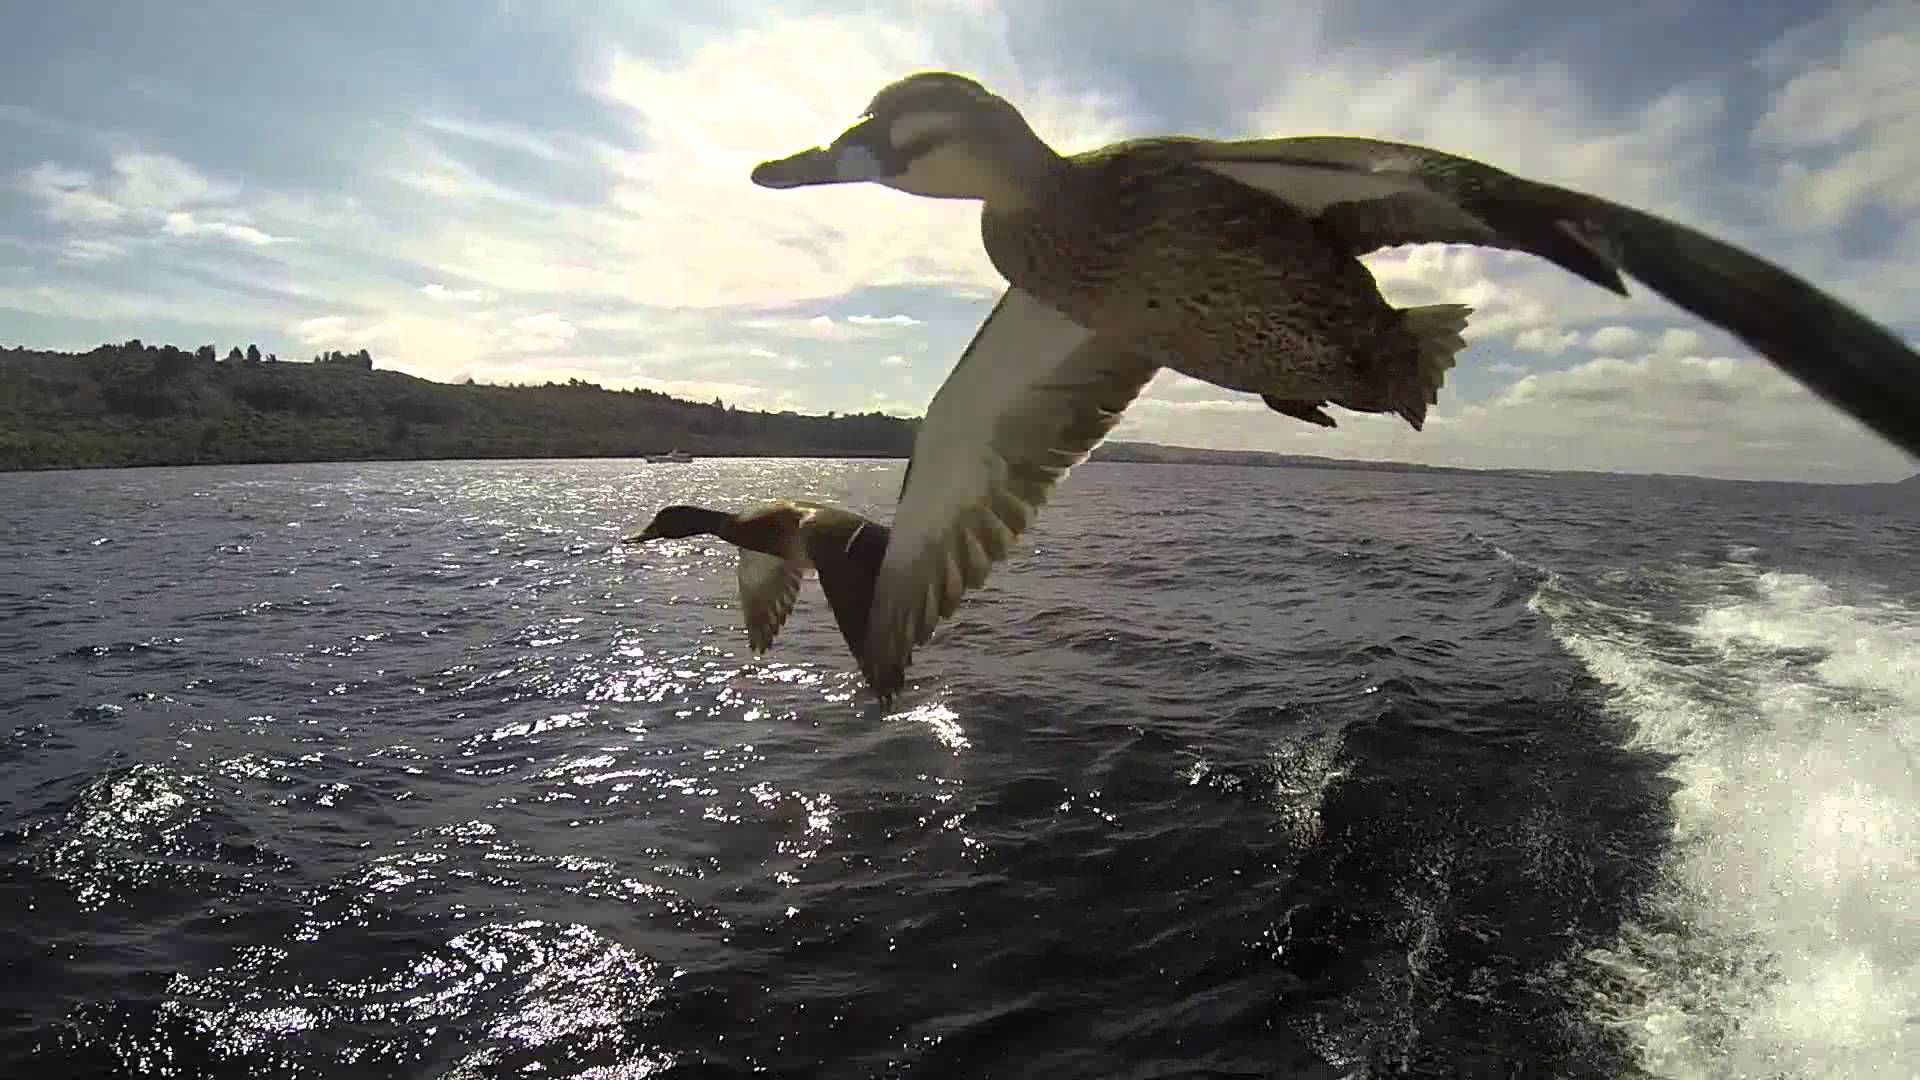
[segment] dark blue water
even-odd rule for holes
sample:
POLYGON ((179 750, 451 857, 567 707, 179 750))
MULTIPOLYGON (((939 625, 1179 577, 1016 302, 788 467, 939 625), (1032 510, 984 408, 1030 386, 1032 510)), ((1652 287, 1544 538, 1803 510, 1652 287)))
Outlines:
POLYGON ((772 496, 818 498, 886 517, 901 463, 616 461, 327 465, 1 476, 0 715, 0 1073, 54 1076, 499 1077, 1886 1076, 1920 1052, 1920 589, 1920 508, 1894 491, 1595 478, 1557 481, 1091 464, 1071 476, 1022 549, 919 656, 893 712, 865 696, 815 583, 764 664, 749 663, 733 599, 733 550, 714 540, 622 549, 615 540, 672 500, 740 509, 772 496))

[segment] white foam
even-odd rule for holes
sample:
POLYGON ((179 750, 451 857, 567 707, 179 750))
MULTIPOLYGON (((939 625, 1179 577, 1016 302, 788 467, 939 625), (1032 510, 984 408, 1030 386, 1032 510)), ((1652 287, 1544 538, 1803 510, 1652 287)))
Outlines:
POLYGON ((1655 645, 1644 613, 1610 608, 1547 585, 1534 605, 1553 619, 1555 635, 1612 690, 1612 706, 1635 723, 1638 745, 1672 755, 1674 842, 1664 884, 1647 919, 1627 927, 1616 944, 1589 957, 1600 974, 1599 1013, 1630 1033, 1649 1072, 1672 1077, 1920 1077, 1920 613, 1889 601, 1853 596, 1813 578, 1728 566, 1691 582, 1702 593, 1685 652, 1655 645))

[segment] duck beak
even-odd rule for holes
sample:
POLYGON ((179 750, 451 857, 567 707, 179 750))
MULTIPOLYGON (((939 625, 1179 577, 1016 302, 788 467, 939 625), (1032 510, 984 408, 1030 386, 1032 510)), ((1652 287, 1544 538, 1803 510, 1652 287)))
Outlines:
POLYGON ((644 543, 657 538, 657 534, 654 530, 654 526, 650 523, 644 530, 639 533, 627 536, 622 539, 621 543, 644 543))
POLYGON ((809 149, 782 159, 762 162, 751 173, 752 182, 765 188, 782 189, 831 184, 876 181, 890 175, 879 158, 867 144, 872 120, 867 119, 849 129, 828 146, 809 149))

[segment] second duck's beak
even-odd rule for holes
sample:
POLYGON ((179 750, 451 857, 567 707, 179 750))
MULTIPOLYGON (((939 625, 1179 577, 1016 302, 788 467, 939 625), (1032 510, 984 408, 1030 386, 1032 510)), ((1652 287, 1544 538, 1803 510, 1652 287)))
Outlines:
POLYGON ((782 159, 762 162, 751 173, 752 182, 763 187, 778 189, 879 180, 891 174, 868 144, 870 119, 849 129, 828 146, 812 148, 782 159))

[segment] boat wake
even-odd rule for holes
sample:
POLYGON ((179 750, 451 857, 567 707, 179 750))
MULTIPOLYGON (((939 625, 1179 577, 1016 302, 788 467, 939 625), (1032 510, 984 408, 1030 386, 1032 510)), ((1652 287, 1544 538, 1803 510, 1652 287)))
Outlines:
POLYGON ((1920 910, 1911 903, 1920 886, 1920 611, 1864 589, 1758 568, 1736 559, 1716 567, 1638 578, 1603 600, 1558 580, 1543 584, 1532 605, 1552 620, 1555 636, 1607 686, 1610 706, 1633 723, 1637 745, 1671 757, 1673 836, 1661 887, 1613 945, 1589 952, 1597 1016, 1628 1034, 1648 1071, 1670 1077, 1853 1077, 1905 1075, 1920 1058, 1920 910))

